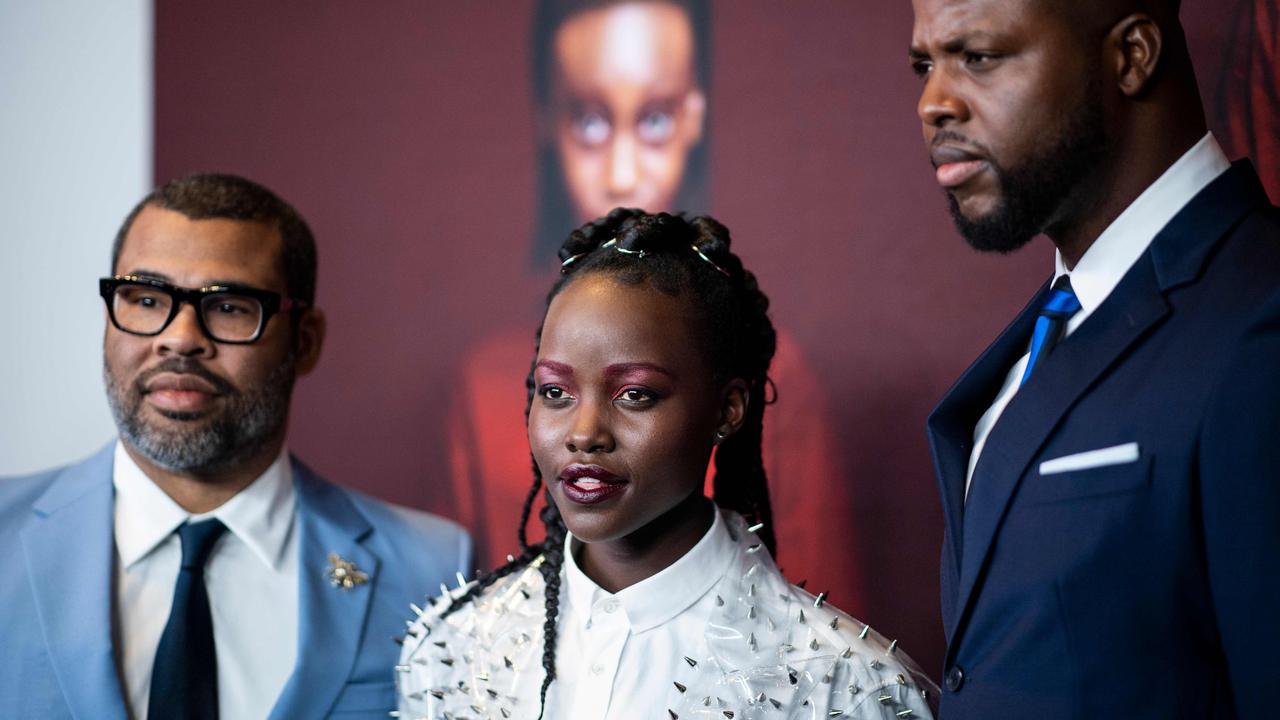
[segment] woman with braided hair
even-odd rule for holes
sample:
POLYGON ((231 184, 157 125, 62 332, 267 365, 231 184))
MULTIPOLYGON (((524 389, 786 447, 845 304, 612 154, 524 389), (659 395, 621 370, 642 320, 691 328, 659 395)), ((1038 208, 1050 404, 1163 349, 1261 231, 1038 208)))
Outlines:
POLYGON ((517 533, 522 554, 477 581, 442 596, 411 624, 398 673, 402 717, 582 718, 930 718, 929 700, 937 691, 901 651, 870 628, 786 582, 772 560, 775 543, 760 443, 768 373, 776 342, 766 297, 731 249, 728 231, 714 220, 620 209, 574 232, 560 249, 563 274, 550 293, 528 386, 527 422, 534 474, 517 533), (538 498, 545 495, 543 541, 530 544, 525 528, 538 498), (714 498, 703 496, 707 464, 715 455, 714 498))

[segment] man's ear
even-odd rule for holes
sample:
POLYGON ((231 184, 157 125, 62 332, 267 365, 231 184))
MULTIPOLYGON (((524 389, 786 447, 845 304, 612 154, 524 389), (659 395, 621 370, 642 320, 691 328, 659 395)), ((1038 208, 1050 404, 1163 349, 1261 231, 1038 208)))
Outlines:
POLYGON ((722 389, 718 421, 715 434, 715 440, 716 444, 738 431, 744 423, 747 406, 750 400, 748 387, 746 382, 738 377, 726 383, 722 389))
POLYGON ((1107 38, 1108 53, 1112 60, 1118 88, 1128 97, 1138 97, 1147 90, 1161 60, 1163 47, 1163 34, 1158 24, 1150 15, 1135 13, 1124 18, 1113 27, 1107 38))
POLYGON ((302 376, 310 373, 318 362, 321 352, 326 332, 326 320, 322 310, 313 307, 304 310, 294 329, 293 339, 296 362, 295 366, 297 375, 302 376))

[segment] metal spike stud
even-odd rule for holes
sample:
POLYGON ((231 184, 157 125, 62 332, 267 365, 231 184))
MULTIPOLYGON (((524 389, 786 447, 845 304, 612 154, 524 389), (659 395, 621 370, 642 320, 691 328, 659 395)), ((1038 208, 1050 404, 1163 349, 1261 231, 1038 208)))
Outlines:
POLYGON ((748 619, 752 619, 752 620, 756 619, 757 615, 756 607, 754 605, 749 607, 748 614, 748 619))
POLYGON ((910 718, 914 717, 914 712, 911 708, 907 708, 896 713, 896 716, 900 718, 910 718))
POLYGON ((748 644, 752 651, 758 650, 758 644, 754 633, 750 633, 748 640, 748 644))
POLYGON ((821 608, 824 606, 828 593, 824 591, 818 594, 814 602, 814 608, 821 608))
POLYGON ((852 657, 853 653, 851 647, 847 647, 840 655, 841 658, 847 659, 852 657))
POLYGON ((434 689, 428 691, 432 696, 439 700, 443 700, 445 698, 445 694, 442 690, 434 689))
POLYGON ((399 664, 394 667, 396 672, 403 673, 407 673, 411 672, 411 667, 406 664, 399 664))
POLYGON ((832 718, 837 717, 841 717, 845 715, 844 710, 834 709, 827 712, 827 717, 832 718))
POLYGON ((724 710, 722 712, 725 717, 730 720, 735 717, 735 713, 731 710, 724 710))
POLYGON ((503 656, 503 660, 504 664, 507 669, 514 669, 514 665, 508 656, 503 656))
POLYGON ((678 714, 669 708, 668 708, 667 712, 668 712, 670 720, 678 720, 679 716, 678 714))
POLYGON ((783 703, 771 697, 770 696, 769 701, 775 709, 781 709, 783 703))
POLYGON ((796 582, 796 587, 803 589, 806 587, 807 583, 807 578, 803 579, 797 583, 796 582))
POLYGON ((747 546, 746 553, 750 554, 754 554, 760 551, 762 546, 758 543, 747 546))
POLYGON ((716 595, 715 600, 715 605, 718 607, 722 606, 725 604, 723 599, 720 595, 716 595))
POLYGON ((872 659, 868 664, 871 669, 878 670, 882 668, 883 664, 877 659, 872 659))
POLYGON ((677 681, 673 683, 675 687, 679 692, 683 694, 687 691, 687 686, 683 685, 677 681))
POLYGON ((465 576, 460 572, 462 571, 457 571, 455 574, 459 589, 460 589, 466 585, 466 581, 465 576))
POLYGON ((898 640, 894 639, 888 648, 887 653, 891 654, 895 653, 898 645, 898 640))
POLYGON ((829 627, 834 630, 838 628, 839 615, 832 618, 830 624, 829 622, 829 627))
POLYGON ((748 588, 747 595, 749 597, 754 597, 756 593, 756 587, 754 583, 751 583, 748 588))
POLYGON ((754 702, 759 703, 764 703, 766 700, 766 694, 762 691, 755 697, 754 702))
POLYGON ((903 674, 899 673, 896 677, 897 681, 899 685, 907 685, 907 680, 903 674))
POLYGON ((819 643, 816 637, 815 637, 810 640, 809 647, 812 650, 819 650, 819 643))
POLYGON ((684 661, 692 668, 697 666, 697 661, 687 656, 684 656, 684 661))
POLYGON ((866 639, 870 630, 869 624, 864 624, 863 628, 859 634, 859 639, 866 639))
POLYGON ((883 705, 886 705, 892 703, 893 699, 890 695, 886 694, 882 694, 877 697, 877 701, 883 705))
POLYGON ((799 610, 798 621, 799 624, 806 624, 806 618, 803 609, 799 610))

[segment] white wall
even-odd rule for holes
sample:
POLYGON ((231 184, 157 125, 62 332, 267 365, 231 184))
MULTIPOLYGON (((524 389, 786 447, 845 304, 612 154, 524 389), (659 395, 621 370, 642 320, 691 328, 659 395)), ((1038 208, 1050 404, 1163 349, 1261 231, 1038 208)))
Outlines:
POLYGON ((151 0, 0 0, 0 476, 61 464, 85 456, 115 435, 101 381, 102 300, 97 296, 96 278, 108 273, 111 239, 125 214, 152 185, 152 9, 151 0))

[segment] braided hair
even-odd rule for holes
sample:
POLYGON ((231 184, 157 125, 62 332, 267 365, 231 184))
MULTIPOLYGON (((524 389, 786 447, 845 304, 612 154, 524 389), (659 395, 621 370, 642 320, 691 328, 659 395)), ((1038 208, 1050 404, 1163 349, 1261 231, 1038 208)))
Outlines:
MULTIPOLYGON (((776 334, 767 313, 769 302, 754 277, 730 249, 729 230, 713 219, 619 208, 573 232, 559 250, 563 274, 548 293, 547 304, 575 279, 590 274, 604 274, 625 285, 646 285, 668 295, 688 298, 698 337, 705 338, 707 353, 717 385, 738 377, 747 383, 748 401, 742 426, 716 449, 713 498, 717 505, 743 515, 751 523, 764 524, 757 534, 772 554, 777 551, 762 451, 763 416, 771 383, 767 373, 776 348, 776 334)), ((557 508, 546 492, 537 461, 532 463, 533 482, 523 504, 517 535, 521 553, 496 570, 483 576, 445 610, 445 616, 476 597, 496 581, 530 565, 541 555, 539 570, 545 581, 545 613, 542 663, 545 673, 540 692, 540 706, 545 710, 546 693, 556 676, 555 663, 561 574, 567 529, 557 508), (540 496, 546 499, 539 516, 546 532, 543 541, 528 543, 527 523, 540 496)), ((536 391, 532 366, 537 357, 537 346, 526 383, 526 422, 536 391)), ((536 334, 536 345, 540 347, 542 327, 536 334)))

